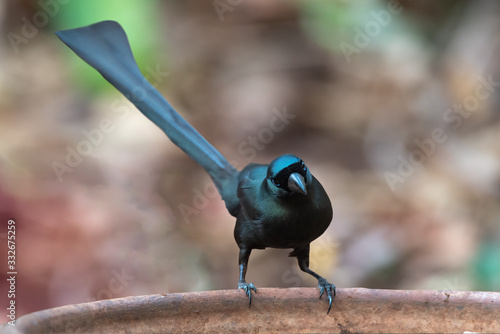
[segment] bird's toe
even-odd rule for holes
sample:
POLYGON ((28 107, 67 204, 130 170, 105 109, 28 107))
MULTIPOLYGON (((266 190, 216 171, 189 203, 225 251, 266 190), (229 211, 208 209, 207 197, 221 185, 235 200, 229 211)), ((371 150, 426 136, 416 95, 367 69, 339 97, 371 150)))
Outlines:
POLYGON ((257 290, 254 284, 253 283, 239 282, 238 284, 238 288, 244 290, 246 294, 249 298, 249 308, 251 305, 251 290, 254 290, 255 293, 257 293, 257 290))
POLYGON ((330 312, 332 304, 333 299, 336 295, 336 288, 334 284, 329 283, 326 279, 322 278, 318 280, 318 287, 320 291, 320 297, 318 298, 322 299, 321 298, 325 292, 328 298, 329 306, 327 313, 327 314, 330 312))

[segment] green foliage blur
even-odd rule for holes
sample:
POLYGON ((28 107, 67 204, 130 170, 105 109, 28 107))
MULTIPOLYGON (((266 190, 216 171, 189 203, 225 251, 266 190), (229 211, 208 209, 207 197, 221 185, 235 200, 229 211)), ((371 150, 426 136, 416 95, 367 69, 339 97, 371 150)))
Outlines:
MULTIPOLYGON (((161 25, 161 15, 157 9, 159 0, 150 0, 146 1, 136 0, 121 1, 117 0, 87 0, 83 1, 70 1, 63 5, 64 15, 55 15, 52 27, 56 30, 64 30, 83 26, 105 20, 114 20, 119 22, 126 31, 133 49, 134 55, 142 72, 147 64, 157 64, 161 58, 165 62, 165 57, 159 56, 159 45, 166 41, 162 40, 161 25)), ((77 81, 82 89, 93 94, 107 92, 114 90, 96 71, 89 70, 88 66, 77 57, 67 57, 74 70, 73 75, 77 76, 77 81)), ((71 50, 65 50, 70 56, 71 50)))

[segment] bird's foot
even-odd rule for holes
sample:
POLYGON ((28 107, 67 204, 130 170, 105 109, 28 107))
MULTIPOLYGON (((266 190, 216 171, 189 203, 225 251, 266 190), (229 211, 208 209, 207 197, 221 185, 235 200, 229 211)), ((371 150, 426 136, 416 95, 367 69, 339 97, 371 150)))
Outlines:
POLYGON ((251 305, 251 290, 254 290, 256 294, 257 292, 257 290, 253 283, 239 282, 238 283, 238 289, 243 289, 248 297, 249 297, 249 308, 251 305))
POLYGON ((336 286, 330 283, 325 279, 324 278, 320 278, 319 280, 318 278, 318 287, 320 291, 320 299, 325 292, 325 290, 328 297, 329 305, 329 307, 327 313, 327 314, 330 312, 332 304, 333 297, 335 297, 336 293, 336 286))

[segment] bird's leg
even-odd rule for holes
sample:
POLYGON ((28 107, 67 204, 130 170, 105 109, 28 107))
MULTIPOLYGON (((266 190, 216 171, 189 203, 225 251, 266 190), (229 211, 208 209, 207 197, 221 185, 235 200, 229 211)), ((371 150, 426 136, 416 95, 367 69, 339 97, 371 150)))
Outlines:
POLYGON ((332 300, 336 293, 336 289, 335 285, 331 284, 327 280, 316 273, 309 268, 309 260, 310 246, 308 245, 305 247, 295 249, 288 255, 293 257, 297 257, 298 263, 301 270, 315 277, 318 281, 318 287, 320 291, 320 299, 326 290, 329 302, 329 307, 327 313, 329 313, 332 305, 332 300))
POLYGON ((240 248, 239 257, 239 276, 238 287, 239 289, 243 289, 249 298, 249 308, 251 305, 251 290, 257 291, 253 283, 246 283, 245 279, 249 257, 252 249, 246 248, 240 248))

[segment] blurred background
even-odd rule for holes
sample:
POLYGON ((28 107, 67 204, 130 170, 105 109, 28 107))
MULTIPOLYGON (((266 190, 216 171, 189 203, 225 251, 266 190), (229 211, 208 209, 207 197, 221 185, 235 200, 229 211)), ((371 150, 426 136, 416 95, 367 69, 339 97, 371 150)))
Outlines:
MULTIPOLYGON (((500 290, 500 1, 311 1, 217 0, 213 1, 21 0, 0 3, 0 266, 0 295, 6 300, 7 220, 15 219, 17 235, 17 315, 56 306, 134 295, 236 288, 238 248, 233 238, 234 218, 229 215, 206 174, 97 73, 58 40, 53 32, 111 19, 119 21, 127 32, 136 58, 143 73, 196 129, 240 169, 250 162, 268 163, 280 154, 291 153, 301 156, 329 194, 334 207, 334 218, 328 231, 311 245, 311 267, 341 288, 354 287, 402 289, 500 290)), ((253 251, 246 280, 260 287, 316 286, 316 281, 299 270, 295 259, 287 257, 289 250, 253 251)))

